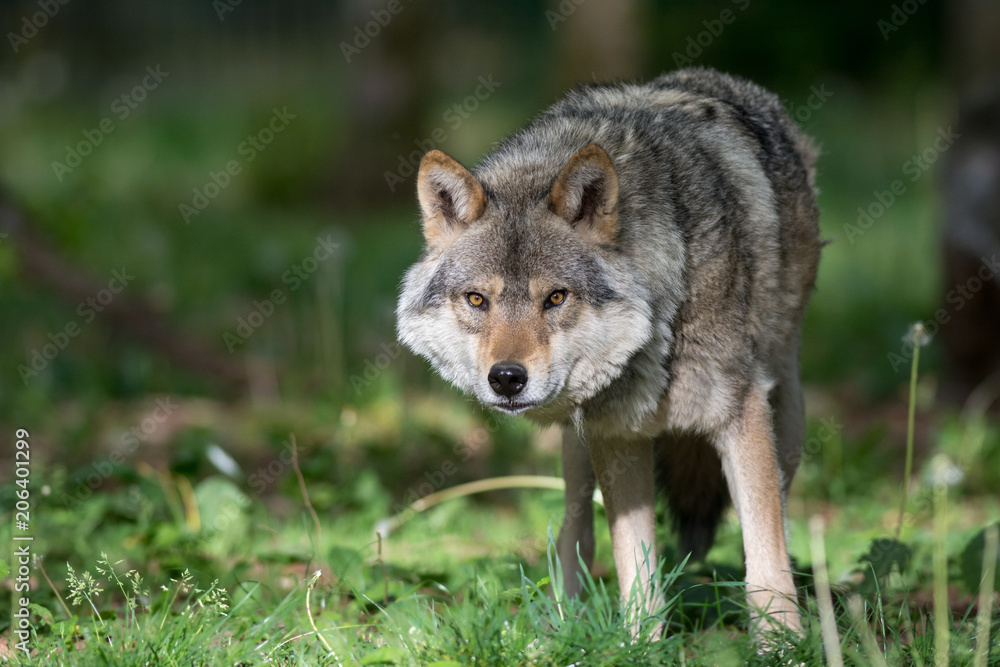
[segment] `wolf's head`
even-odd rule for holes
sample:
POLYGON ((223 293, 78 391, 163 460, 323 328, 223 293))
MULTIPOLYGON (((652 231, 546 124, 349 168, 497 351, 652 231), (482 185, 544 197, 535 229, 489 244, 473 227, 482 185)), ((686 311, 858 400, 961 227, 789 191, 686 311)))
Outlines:
POLYGON ((623 267, 628 263, 616 247, 619 230, 619 186, 615 168, 605 151, 594 143, 582 148, 563 165, 523 165, 478 179, 457 162, 436 149, 423 157, 418 176, 418 196, 423 216, 423 231, 427 246, 422 259, 407 272, 397 310, 399 339, 414 351, 430 360, 444 377, 486 405, 513 414, 535 409, 555 417, 590 399, 621 374, 629 359, 651 338, 651 313, 648 290, 641 277, 623 267))

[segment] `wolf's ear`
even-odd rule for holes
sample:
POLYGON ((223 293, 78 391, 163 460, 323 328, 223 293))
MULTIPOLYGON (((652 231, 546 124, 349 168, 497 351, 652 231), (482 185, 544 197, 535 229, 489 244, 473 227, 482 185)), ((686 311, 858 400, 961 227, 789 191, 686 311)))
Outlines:
POLYGON ((447 246, 484 212, 486 200, 482 187, 467 169, 440 150, 433 150, 424 155, 420 165, 417 183, 418 200, 423 213, 425 238, 429 246, 442 248, 447 246))
POLYGON ((616 237, 618 222, 618 179, 613 165, 605 150, 595 143, 582 148, 571 158, 555 181, 550 197, 549 206, 554 213, 569 223, 587 240, 599 244, 612 243, 616 237))

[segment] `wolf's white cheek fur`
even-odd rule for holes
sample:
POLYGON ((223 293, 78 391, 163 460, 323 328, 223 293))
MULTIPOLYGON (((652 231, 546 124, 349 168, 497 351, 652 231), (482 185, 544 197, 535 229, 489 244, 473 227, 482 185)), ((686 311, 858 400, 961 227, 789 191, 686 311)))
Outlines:
MULTIPOLYGON (((563 354, 575 359, 563 393, 574 402, 582 402, 592 397, 607 386, 622 372, 630 358, 650 340, 652 333, 651 315, 648 305, 644 303, 614 302, 598 310, 590 307, 585 308, 575 327, 560 337, 559 346, 564 349, 563 354)), ((553 359, 560 359, 560 353, 554 350, 553 359)))
POLYGON ((398 332, 399 340, 415 353, 428 359, 441 376, 465 392, 473 393, 476 381, 475 337, 464 332, 456 320, 453 310, 446 302, 437 307, 424 307, 421 302, 426 288, 438 266, 436 261, 416 263, 406 275, 397 312, 398 332))
POLYGON ((400 315, 400 339, 408 347, 416 353, 428 359, 440 375, 466 393, 475 394, 478 377, 478 366, 475 352, 477 341, 475 335, 464 332, 458 322, 452 309, 446 305, 439 308, 430 308, 415 312, 411 311, 400 315))

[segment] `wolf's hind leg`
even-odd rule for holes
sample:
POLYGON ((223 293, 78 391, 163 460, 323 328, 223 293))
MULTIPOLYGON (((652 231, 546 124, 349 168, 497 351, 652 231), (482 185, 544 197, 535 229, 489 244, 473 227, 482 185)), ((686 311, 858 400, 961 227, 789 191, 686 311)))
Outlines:
POLYGON ((731 496, 741 523, 746 561, 746 578, 748 597, 751 608, 751 621, 756 631, 766 630, 778 623, 793 629, 801 629, 785 537, 781 474, 774 446, 769 404, 761 391, 754 388, 747 397, 741 414, 722 435, 719 442, 720 453, 731 496))
POLYGON ((782 475, 782 485, 783 501, 787 499, 787 494, 801 459, 805 437, 805 420, 804 399, 800 380, 798 331, 775 363, 773 370, 777 382, 769 397, 773 416, 776 454, 782 475))
POLYGON ((589 451, 572 427, 564 427, 562 438, 562 460, 565 485, 565 516, 557 539, 557 551, 561 565, 565 591, 571 597, 579 594, 582 585, 580 576, 582 572, 580 561, 582 556, 584 566, 589 570, 594 558, 594 533, 593 496, 595 488, 595 475, 589 451))
POLYGON ((659 490, 666 496, 671 517, 679 538, 680 556, 690 554, 693 559, 703 558, 714 542, 716 531, 729 502, 729 497, 718 452, 708 436, 690 432, 668 432, 658 437, 655 442, 656 468, 656 482, 659 490))

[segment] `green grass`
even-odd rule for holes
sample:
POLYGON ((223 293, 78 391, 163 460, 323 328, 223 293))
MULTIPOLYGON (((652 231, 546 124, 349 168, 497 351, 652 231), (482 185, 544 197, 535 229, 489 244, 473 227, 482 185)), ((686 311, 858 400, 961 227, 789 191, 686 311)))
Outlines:
MULTIPOLYGON (((178 328, 225 351, 221 335, 281 281, 282 271, 311 251, 318 234, 333 234, 343 248, 243 346, 279 369, 276 398, 227 404, 213 399, 205 379, 179 373, 161 359, 95 321, 31 384, 0 383, 0 422, 32 432, 32 549, 44 560, 29 567, 32 659, 0 649, 11 661, 29 664, 271 664, 520 665, 777 664, 746 634, 741 537, 731 512, 707 561, 681 565, 669 529, 659 533, 668 588, 667 633, 660 641, 631 641, 621 614, 604 514, 598 508, 595 571, 583 600, 556 606, 548 596, 548 532, 563 519, 560 492, 532 489, 453 499, 414 516, 379 542, 373 527, 429 491, 500 475, 559 473, 557 436, 516 420, 496 419, 463 399, 406 352, 371 370, 394 336, 392 314, 399 277, 420 251, 414 206, 346 212, 319 197, 330 158, 321 147, 341 145, 333 98, 321 77, 282 97, 300 116, 274 146, 190 225, 182 225, 176 205, 271 113, 273 86, 246 95, 238 84, 195 106, 182 94, 149 115, 131 119, 61 185, 50 174, 58 147, 94 121, 93 104, 23 110, 0 128, 2 180, 66 256, 100 277, 121 265, 141 269, 131 289, 161 305, 178 328), (178 408, 134 449, 123 448, 122 434, 144 422, 158 397, 169 392, 178 408), (317 530, 284 444, 293 432, 317 530), (70 569, 103 588, 73 605, 70 569)), ((811 416, 805 457, 789 500, 789 546, 796 565, 806 628, 804 637, 775 648, 787 664, 819 664, 825 659, 812 584, 808 520, 822 515, 836 626, 846 665, 875 665, 874 644, 890 664, 934 664, 944 654, 935 646, 934 583, 947 584, 950 665, 972 664, 986 526, 1000 522, 1000 427, 984 415, 949 412, 931 398, 941 359, 933 342, 926 349, 916 395, 919 428, 902 537, 895 541, 903 473, 908 364, 895 371, 887 361, 911 323, 934 312, 938 290, 933 174, 927 172, 871 229, 851 243, 843 230, 933 134, 941 113, 918 114, 894 99, 868 99, 837 86, 808 129, 824 145, 820 171, 823 234, 830 238, 804 328, 803 365, 811 416), (946 457, 956 471, 937 519, 947 532, 934 538, 933 453, 946 457)), ((0 242, 0 318, 19 327, 0 327, 0 365, 10 370, 74 316, 74 307, 20 278, 13 248, 0 242)), ((471 156, 487 149, 498 133, 492 120, 466 123, 456 139, 471 156)), ((0 543, 11 544, 17 486, 0 485, 0 543)), ((0 635, 10 638, 16 571, 0 578, 0 635)), ((1000 616, 993 605, 987 664, 1000 665, 1000 616)))
MULTIPOLYGON (((659 641, 631 641, 620 611, 604 515, 598 508, 597 578, 588 582, 584 600, 555 605, 546 594, 552 571, 546 534, 561 518, 561 493, 536 489, 451 500, 414 516, 379 542, 372 530, 406 495, 385 488, 379 454, 363 446, 325 468, 316 438, 348 443, 361 424, 379 424, 377 401, 322 435, 311 431, 307 419, 296 432, 309 498, 319 517, 319 531, 311 520, 292 465, 276 443, 270 456, 245 467, 234 479, 206 465, 195 477, 129 460, 91 496, 77 503, 56 491, 74 488, 75 473, 50 463, 32 469, 33 479, 46 481, 48 493, 33 486, 34 552, 44 555, 43 566, 31 570, 32 664, 265 664, 460 664, 523 665, 774 664, 747 636, 738 525, 730 514, 707 561, 680 566, 669 531, 661 533, 668 586, 667 635, 659 641), (90 573, 103 590, 74 606, 70 566, 78 579, 90 573), (268 487, 258 496, 250 476, 269 470, 268 487), (143 581, 134 587, 126 573, 135 569, 143 581)), ((911 520, 902 542, 893 541, 899 488, 887 480, 841 500, 834 481, 816 476, 825 466, 819 455, 805 463, 790 506, 790 532, 806 626, 806 636, 778 649, 790 660, 818 665, 823 655, 809 570, 809 550, 802 540, 808 515, 827 515, 826 539, 839 637, 847 665, 873 665, 845 603, 849 595, 860 596, 866 618, 890 664, 933 664, 936 652, 930 587, 934 580, 931 487, 925 475, 917 475, 908 508, 911 520)), ((1000 503, 961 481, 949 491, 944 548, 951 613, 950 664, 968 664, 976 643, 974 602, 981 575, 984 525, 1000 519, 1000 503)), ((252 419, 220 407, 173 439, 202 454, 175 451, 174 458, 206 460, 214 424, 252 420, 247 432, 279 431, 288 414, 281 410, 257 412, 252 419)), ((442 438, 473 442, 486 424, 482 413, 463 407, 437 412, 442 438)), ((517 424, 504 423, 484 445, 525 437, 543 447, 548 434, 521 433, 517 424)), ((1000 617, 994 610, 990 633, 990 665, 1000 660, 1000 617)), ((473 458, 483 470, 502 469, 503 449, 473 458)), ((556 470, 552 454, 526 457, 537 472, 556 470)), ((11 517, 4 515, 0 541, 11 544, 11 517)), ((1000 442, 987 438, 982 454, 995 458, 1000 442)), ((3 487, 4 507, 13 507, 13 487, 3 487)), ((963 437, 961 420, 944 437, 963 437)), ((10 609, 8 578, 0 604, 10 609)), ((178 412, 187 419, 194 406, 185 402, 178 412)), ((399 442, 395 454, 416 457, 399 442)), ((420 475, 409 486, 420 489, 420 475)))

